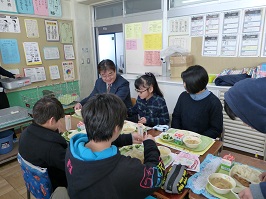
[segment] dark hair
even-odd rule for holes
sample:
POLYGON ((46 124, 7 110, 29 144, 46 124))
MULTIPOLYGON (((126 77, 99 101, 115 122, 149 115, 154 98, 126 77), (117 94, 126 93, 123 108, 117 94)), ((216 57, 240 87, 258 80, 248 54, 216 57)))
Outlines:
POLYGON ((116 71, 116 67, 113 61, 109 59, 105 59, 103 60, 98 64, 97 68, 99 75, 100 73, 100 72, 108 70, 111 70, 116 71))
POLYGON ((33 118, 36 123, 41 125, 46 123, 47 121, 53 117, 57 121, 64 117, 64 110, 62 104, 56 98, 52 97, 44 97, 42 98, 36 102, 33 108, 33 118))
POLYGON ((94 140, 95 142, 106 141, 111 139, 116 126, 122 129, 125 120, 127 115, 127 110, 125 105, 121 99, 115 95, 110 93, 106 93, 100 94, 94 96, 90 98, 82 108, 82 111, 81 111, 84 122, 89 140, 94 140))
POLYGON ((237 116, 235 114, 231 109, 225 100, 224 101, 224 109, 228 116, 233 120, 235 120, 237 116))
POLYGON ((153 93, 154 93, 162 97, 163 97, 163 93, 161 91, 159 87, 156 79, 153 73, 149 72, 147 73, 146 73, 137 79, 136 79, 134 84, 136 89, 139 89, 141 86, 145 88, 150 88, 148 87, 153 86, 153 93))
POLYGON ((207 72, 202 66, 198 65, 193 65, 195 66, 191 66, 181 73, 181 77, 186 85, 186 89, 188 93, 193 94, 195 94, 205 89, 208 83, 208 74, 207 72))

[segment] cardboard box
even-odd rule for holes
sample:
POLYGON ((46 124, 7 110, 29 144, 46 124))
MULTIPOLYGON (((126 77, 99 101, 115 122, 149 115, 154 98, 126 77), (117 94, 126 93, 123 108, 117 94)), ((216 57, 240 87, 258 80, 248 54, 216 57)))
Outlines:
POLYGON ((192 65, 193 60, 193 56, 191 55, 179 56, 181 55, 172 55, 170 58, 170 66, 173 67, 182 67, 186 66, 187 67, 191 65, 192 65))
POLYGON ((179 77, 181 77, 181 73, 187 69, 189 67, 187 66, 183 66, 179 67, 170 67, 170 77, 174 78, 179 77))

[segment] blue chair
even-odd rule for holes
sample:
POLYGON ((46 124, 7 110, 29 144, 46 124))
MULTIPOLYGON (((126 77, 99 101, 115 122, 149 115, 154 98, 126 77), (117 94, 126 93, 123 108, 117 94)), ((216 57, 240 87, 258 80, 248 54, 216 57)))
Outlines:
POLYGON ((23 159, 19 153, 18 152, 17 158, 22 170, 23 174, 23 176, 27 190, 27 199, 30 199, 30 192, 37 199, 49 199, 52 193, 52 186, 48 173, 47 168, 42 168, 34 165, 23 159))

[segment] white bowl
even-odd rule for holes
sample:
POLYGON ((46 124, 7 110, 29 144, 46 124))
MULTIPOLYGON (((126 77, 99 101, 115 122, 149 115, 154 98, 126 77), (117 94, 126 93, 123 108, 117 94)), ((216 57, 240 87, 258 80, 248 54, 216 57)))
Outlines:
POLYGON ((236 187, 236 183, 234 179, 228 175, 220 173, 214 173, 210 175, 209 174, 208 181, 209 183, 215 192, 219 194, 226 194, 230 192, 230 191, 236 187), (231 185, 230 188, 222 188, 223 185, 224 187, 226 182, 231 185), (215 179, 216 179, 216 182, 212 181, 215 179))
POLYGON ((201 138, 193 136, 186 136, 183 138, 183 142, 187 147, 192 148, 197 148, 201 143, 202 142, 201 138))
POLYGON ((76 109, 75 111, 76 115, 80 116, 81 118, 81 109, 76 109))
POLYGON ((168 148, 164 146, 158 146, 158 150, 159 148, 161 158, 163 159, 170 155, 171 154, 171 150, 168 148))

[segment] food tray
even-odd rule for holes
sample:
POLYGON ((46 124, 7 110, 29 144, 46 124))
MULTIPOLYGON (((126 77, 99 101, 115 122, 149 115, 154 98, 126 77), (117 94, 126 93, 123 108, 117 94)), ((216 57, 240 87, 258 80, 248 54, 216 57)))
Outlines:
POLYGON ((0 126, 3 125, 14 122, 22 120, 29 117, 28 114, 28 110, 26 108, 18 107, 20 106, 15 106, 10 108, 2 109, 0 111, 0 126))
MULTIPOLYGON (((188 147, 184 144, 182 144, 174 142, 174 140, 168 141, 162 140, 164 139, 159 138, 161 142, 162 142, 167 145, 170 145, 170 147, 175 148, 178 150, 180 148, 186 149, 192 151, 199 152, 205 150, 209 145, 213 143, 213 140, 210 138, 206 136, 200 136, 200 138, 202 141, 200 145, 196 148, 190 148, 188 147)), ((173 128, 169 129, 166 133, 173 134, 177 131, 179 130, 177 129, 171 129, 173 128)))

